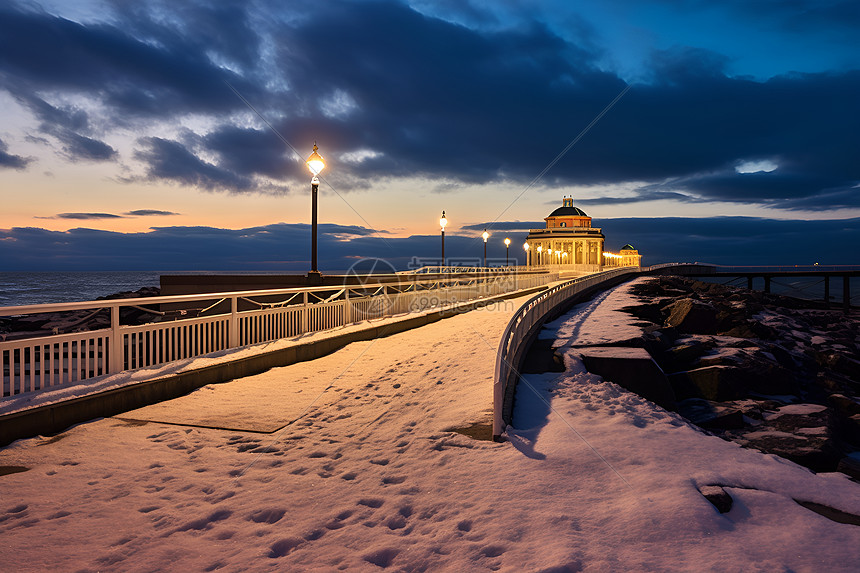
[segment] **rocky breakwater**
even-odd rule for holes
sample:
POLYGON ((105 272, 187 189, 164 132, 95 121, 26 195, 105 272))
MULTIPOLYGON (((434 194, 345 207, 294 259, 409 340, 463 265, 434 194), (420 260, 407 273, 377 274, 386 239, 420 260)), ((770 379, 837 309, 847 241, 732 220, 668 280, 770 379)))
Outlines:
MULTIPOLYGON (((110 327, 110 312, 108 308, 60 312, 43 313, 6 317, 0 317, 0 340, 12 340, 102 329, 110 327)), ((120 316, 120 323, 124 325, 135 325, 153 322, 163 319, 164 313, 157 311, 149 311, 143 307, 130 307, 121 307, 120 316)), ((135 291, 125 291, 98 298, 95 300, 108 300, 159 296, 161 290, 157 287, 144 287, 135 291)))
POLYGON ((860 480, 860 332, 857 314, 848 315, 838 310, 827 310, 817 303, 676 277, 657 277, 632 286, 631 290, 643 303, 621 309, 644 321, 642 337, 614 344, 645 348, 667 376, 678 412, 696 425, 726 439, 788 459, 817 471, 840 471, 860 480))

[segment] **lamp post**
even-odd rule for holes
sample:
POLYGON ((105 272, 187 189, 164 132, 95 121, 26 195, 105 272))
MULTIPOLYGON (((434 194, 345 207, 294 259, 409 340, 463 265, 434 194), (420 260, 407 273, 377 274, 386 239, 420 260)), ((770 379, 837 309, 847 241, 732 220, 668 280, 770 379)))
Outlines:
POLYGON ((523 244, 523 248, 525 252, 526 260, 526 265, 528 268, 529 264, 529 249, 530 247, 527 241, 523 244))
POLYGON ((442 257, 441 261, 440 266, 445 266, 445 228, 448 222, 448 221, 445 215, 445 211, 443 209, 442 215, 439 222, 441 229, 441 253, 442 257))
POLYGON ((506 248, 506 266, 509 266, 509 248, 511 241, 509 238, 505 238, 504 241, 506 248))
POLYGON ((325 163, 323 159, 318 153, 318 147, 314 142, 313 151, 306 161, 306 163, 313 176, 311 180, 312 190, 312 253, 311 270, 308 276, 308 283, 321 283, 321 276, 318 270, 317 227, 317 203, 319 182, 318 175, 325 168, 325 163))
POLYGON ((538 255, 538 266, 542 265, 542 252, 543 248, 541 244, 537 247, 538 255))
POLYGON ((548 264, 552 265, 553 263, 553 259, 552 254, 553 256, 553 250, 552 248, 548 248, 547 252, 548 254, 548 264))
POLYGON ((489 234, 486 229, 485 229, 482 235, 484 246, 483 267, 486 268, 487 264, 487 239, 488 241, 489 234))

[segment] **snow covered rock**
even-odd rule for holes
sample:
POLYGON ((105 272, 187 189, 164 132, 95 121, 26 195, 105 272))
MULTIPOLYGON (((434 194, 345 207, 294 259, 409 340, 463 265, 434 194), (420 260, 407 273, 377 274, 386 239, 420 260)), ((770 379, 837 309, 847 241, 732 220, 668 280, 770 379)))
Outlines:
POLYGON ((669 314, 664 325, 674 327, 680 332, 694 334, 716 334, 717 312, 713 306, 690 298, 686 298, 673 303, 666 308, 669 314))
POLYGON ((707 485, 699 488, 699 490, 706 499, 722 514, 727 513, 731 510, 733 503, 732 497, 719 485, 707 485))
POLYGON ((587 370, 619 385, 669 410, 675 410, 675 396, 667 377, 645 349, 641 348, 609 347, 591 347, 577 350, 587 370))

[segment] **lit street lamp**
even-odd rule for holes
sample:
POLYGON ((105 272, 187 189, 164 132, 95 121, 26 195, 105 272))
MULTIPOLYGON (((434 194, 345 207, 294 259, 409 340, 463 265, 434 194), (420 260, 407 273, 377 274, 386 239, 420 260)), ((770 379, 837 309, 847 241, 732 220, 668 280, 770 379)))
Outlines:
POLYGON ((506 266, 509 266, 509 248, 511 241, 509 238, 504 238, 504 242, 506 246, 506 266))
POLYGON ((542 252, 543 248, 541 244, 537 247, 538 255, 538 266, 542 265, 542 252))
POLYGON ((529 250, 530 246, 527 241, 523 245, 523 247, 525 252, 526 262, 526 266, 529 266, 529 250))
POLYGON ((445 211, 443 209, 442 214, 439 223, 441 228, 442 254, 442 258, 440 266, 445 266, 445 228, 448 222, 448 221, 445 215, 445 211))
POLYGON ((486 268, 487 266, 487 241, 489 237, 489 234, 486 229, 485 229, 482 235, 484 244, 484 248, 483 267, 486 268))
POLYGON ((306 161, 306 163, 313 176, 311 181, 312 187, 312 259, 311 270, 308 276, 310 282, 321 283, 321 277, 319 272, 317 263, 318 259, 317 254, 317 202, 319 182, 318 175, 324 169, 325 165, 324 159, 318 153, 318 147, 314 142, 313 151, 306 161))

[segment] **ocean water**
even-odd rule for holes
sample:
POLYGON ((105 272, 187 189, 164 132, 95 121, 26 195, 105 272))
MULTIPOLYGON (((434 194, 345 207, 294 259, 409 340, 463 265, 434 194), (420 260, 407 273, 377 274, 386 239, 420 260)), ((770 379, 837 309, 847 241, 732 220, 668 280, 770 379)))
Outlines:
MULTIPOLYGON (((147 286, 159 286, 159 278, 162 273, 157 271, 114 271, 110 272, 0 272, 0 306, 11 306, 86 301, 124 291, 134 291, 147 286)), ((804 299, 823 300, 823 278, 776 278, 772 283, 772 292, 804 299)), ((830 292, 832 304, 841 305, 843 284, 841 279, 832 278, 830 292)), ((860 307, 860 279, 852 278, 850 285, 851 305, 860 307)), ((211 272, 189 272, 189 274, 283 274, 275 271, 211 272)), ((710 279, 714 281, 746 288, 746 280, 710 279)), ((763 290, 763 282, 759 277, 754 284, 754 288, 763 290)), ((172 271, 164 274, 186 274, 181 272, 172 271)))
MULTIPOLYGON (((824 279, 819 277, 776 277, 771 282, 771 293, 809 300, 824 300, 824 279)), ((843 305, 843 281, 841 277, 830 277, 830 305, 839 306, 843 305)), ((747 278, 730 279, 720 278, 695 277, 696 280, 718 283, 743 288, 747 288, 747 278)), ((855 306, 860 305, 860 278, 852 277, 849 283, 849 289, 850 305, 855 306)), ((764 290, 764 280, 759 277, 754 279, 753 286, 754 290, 764 290)))
POLYGON ((0 272, 0 306, 12 306, 95 300, 98 297, 125 291, 134 291, 147 286, 159 286, 159 272, 130 272, 117 271, 113 272, 0 272))
POLYGON ((80 271, 68 272, 16 272, 0 271, 0 307, 69 302, 87 301, 124 291, 135 291, 143 287, 159 287, 161 274, 176 275, 180 274, 213 275, 222 274, 243 275, 294 274, 281 271, 245 271, 117 271, 95 272, 80 271))

